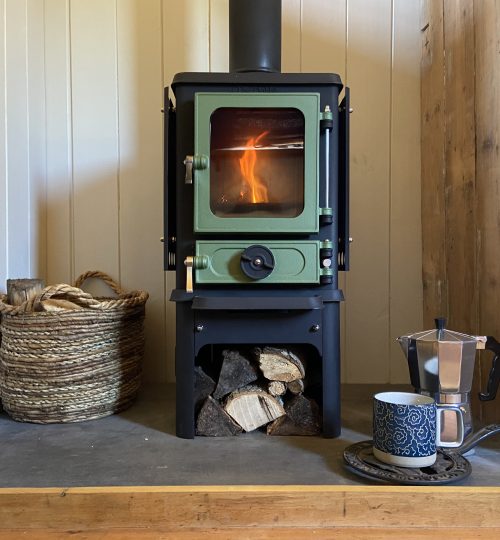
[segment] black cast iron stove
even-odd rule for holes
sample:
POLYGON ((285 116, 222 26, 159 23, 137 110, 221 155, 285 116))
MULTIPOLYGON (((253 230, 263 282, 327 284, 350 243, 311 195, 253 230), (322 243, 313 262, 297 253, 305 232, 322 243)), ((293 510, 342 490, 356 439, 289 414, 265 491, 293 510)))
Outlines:
POLYGON ((195 368, 202 365, 205 370, 217 369, 220 350, 230 347, 303 347, 309 357, 308 363, 315 371, 316 384, 310 385, 321 408, 323 437, 334 437, 340 434, 340 387, 339 306, 344 297, 338 287, 338 270, 348 270, 348 172, 349 92, 347 87, 340 103, 341 81, 337 74, 281 74, 281 0, 230 0, 230 73, 178 73, 171 84, 176 107, 165 90, 165 269, 176 271, 176 287, 170 298, 176 303, 176 430, 179 437, 195 437, 195 368))

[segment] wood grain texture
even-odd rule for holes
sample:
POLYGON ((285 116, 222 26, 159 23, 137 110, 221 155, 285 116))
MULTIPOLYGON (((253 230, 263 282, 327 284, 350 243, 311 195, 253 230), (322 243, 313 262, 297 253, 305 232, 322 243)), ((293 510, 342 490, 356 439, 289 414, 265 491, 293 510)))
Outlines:
POLYGON ((423 0, 422 29, 421 110, 422 114, 421 139, 422 224, 423 304, 424 328, 434 327, 433 319, 437 316, 448 316, 448 288, 446 270, 446 232, 445 209, 445 112, 443 0, 423 0))
POLYGON ((416 532, 423 529, 457 530, 461 527, 470 528, 500 528, 500 516, 497 510, 500 499, 500 488, 471 488, 449 487, 444 488, 345 486, 224 486, 195 488, 182 487, 140 488, 92 488, 0 490, 0 517, 1 529, 43 529, 84 531, 88 529, 121 529, 164 528, 178 530, 189 528, 203 530, 245 527, 249 528, 288 527, 325 529, 336 527, 356 528, 369 527, 400 530, 404 528, 416 532))
MULTIPOLYGON (((500 320, 498 316, 498 307, 500 296, 500 259, 499 255, 500 235, 500 72, 498 40, 500 35, 500 4, 498 0, 487 2, 475 0, 474 5, 475 53, 476 57, 475 104, 476 134, 476 182, 477 204, 476 214, 477 222, 477 265, 479 305, 478 310, 478 325, 481 333, 498 337, 500 333, 500 320)), ((482 420, 487 423, 498 422, 500 415, 500 400, 481 404, 482 420)), ((490 367, 490 353, 481 354, 482 387, 486 383, 490 367)))
MULTIPOLYGON (((182 530, 166 528, 142 529, 135 528, 110 530, 98 529, 81 531, 75 530, 67 531, 48 529, 22 529, 0 530, 0 540, 16 540, 23 538, 41 540, 49 539, 54 540, 66 539, 69 535, 76 540, 89 540, 93 539, 114 540, 173 540, 242 540, 308 540, 312 539, 331 540, 373 540, 394 539, 417 540, 442 539, 444 533, 441 528, 422 527, 417 529, 402 528, 362 527, 329 528, 301 527, 288 528, 276 526, 270 528, 248 527, 235 527, 223 529, 186 529, 182 530)), ((454 537, 462 540, 475 539, 490 539, 500 537, 500 528, 487 528, 481 529, 466 527, 457 527, 452 530, 454 537)))

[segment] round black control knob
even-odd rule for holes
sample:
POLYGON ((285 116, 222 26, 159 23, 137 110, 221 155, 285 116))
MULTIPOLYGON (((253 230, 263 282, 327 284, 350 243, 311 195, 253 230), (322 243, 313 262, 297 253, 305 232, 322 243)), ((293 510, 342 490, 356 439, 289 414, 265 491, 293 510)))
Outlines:
POLYGON ((271 274, 275 266, 275 262, 273 254, 267 247, 260 245, 251 245, 244 250, 241 256, 240 265, 242 272, 248 277, 252 279, 257 280, 265 278, 271 274))

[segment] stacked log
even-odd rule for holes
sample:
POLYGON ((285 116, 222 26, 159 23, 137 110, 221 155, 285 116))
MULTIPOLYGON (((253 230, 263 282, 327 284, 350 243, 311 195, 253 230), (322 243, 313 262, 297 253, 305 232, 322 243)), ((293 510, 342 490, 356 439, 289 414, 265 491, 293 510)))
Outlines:
POLYGON ((321 433, 320 408, 314 400, 304 394, 306 387, 306 362, 304 356, 287 348, 268 347, 256 348, 247 353, 239 350, 229 349, 223 350, 221 368, 216 382, 203 371, 202 367, 197 366, 195 370, 195 408, 197 412, 196 433, 203 436, 225 436, 248 432, 261 428, 266 429, 267 435, 317 435, 321 433))

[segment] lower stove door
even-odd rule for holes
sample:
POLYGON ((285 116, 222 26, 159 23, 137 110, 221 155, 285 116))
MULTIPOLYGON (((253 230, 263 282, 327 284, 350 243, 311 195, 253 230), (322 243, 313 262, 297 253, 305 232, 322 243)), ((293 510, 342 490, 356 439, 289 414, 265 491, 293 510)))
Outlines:
POLYGON ((324 246, 318 241, 254 241, 250 240, 222 241, 203 240, 196 243, 196 251, 197 259, 200 263, 195 271, 195 281, 201 284, 317 284, 323 281, 322 276, 329 277, 333 271, 321 261, 321 250, 324 246))

